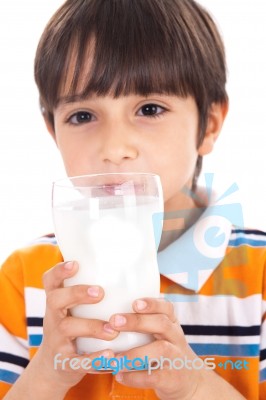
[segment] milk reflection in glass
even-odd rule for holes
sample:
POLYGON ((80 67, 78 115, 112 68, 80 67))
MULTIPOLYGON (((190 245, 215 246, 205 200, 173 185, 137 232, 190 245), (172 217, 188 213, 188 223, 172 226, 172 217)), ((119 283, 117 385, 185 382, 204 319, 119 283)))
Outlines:
MULTIPOLYGON (((76 260, 79 264, 79 270, 72 278, 65 280, 65 286, 70 286, 78 284, 99 285, 104 288, 105 294, 103 300, 96 304, 85 304, 74 307, 71 311, 73 316, 94 319, 108 320, 112 314, 132 312, 132 301, 142 297, 160 297, 160 278, 157 262, 157 251, 155 243, 152 218, 153 214, 162 211, 162 193, 159 179, 156 175, 144 174, 137 174, 137 185, 133 184, 135 175, 123 175, 122 184, 109 184, 91 188, 67 188, 74 191, 77 198, 55 203, 56 190, 54 186, 53 213, 57 240, 65 260, 76 260), (156 185, 156 191, 147 189, 151 186, 142 183, 148 179, 152 179, 156 185)), ((116 339, 109 341, 92 338, 77 338, 77 348, 80 353, 88 353, 110 348, 117 352, 145 344, 151 341, 152 337, 146 334, 130 332, 122 332, 116 339)), ((109 183, 120 175, 107 174, 109 183)), ((76 178, 71 178, 73 186, 76 178)))

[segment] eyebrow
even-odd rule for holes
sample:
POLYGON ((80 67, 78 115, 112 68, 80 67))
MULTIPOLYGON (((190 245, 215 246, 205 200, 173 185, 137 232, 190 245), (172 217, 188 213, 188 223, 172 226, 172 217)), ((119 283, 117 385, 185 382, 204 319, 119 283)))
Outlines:
MULTIPOLYGON (((91 96, 87 95, 86 96, 83 94, 72 94, 74 95, 69 95, 60 97, 57 102, 56 104, 56 108, 63 108, 68 104, 74 103, 77 102, 81 102, 89 98, 91 96)), ((139 96, 147 98, 152 95, 155 94, 162 96, 166 95, 163 93, 156 92, 154 93, 149 93, 145 95, 139 95, 139 96)))

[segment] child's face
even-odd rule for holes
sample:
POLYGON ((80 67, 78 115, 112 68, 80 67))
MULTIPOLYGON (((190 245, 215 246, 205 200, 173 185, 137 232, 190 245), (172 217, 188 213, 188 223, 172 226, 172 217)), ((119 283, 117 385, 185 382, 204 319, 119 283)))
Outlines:
POLYGON ((198 113, 195 101, 191 96, 185 99, 179 97, 159 94, 150 95, 146 97, 132 94, 115 99, 111 96, 99 97, 95 95, 86 99, 69 103, 62 100, 54 112, 55 132, 55 139, 63 158, 67 174, 70 176, 99 173, 136 172, 149 172, 157 174, 161 177, 163 187, 166 210, 174 209, 180 205, 180 190, 187 184, 191 186, 192 179, 198 154, 197 146, 198 124, 198 113))

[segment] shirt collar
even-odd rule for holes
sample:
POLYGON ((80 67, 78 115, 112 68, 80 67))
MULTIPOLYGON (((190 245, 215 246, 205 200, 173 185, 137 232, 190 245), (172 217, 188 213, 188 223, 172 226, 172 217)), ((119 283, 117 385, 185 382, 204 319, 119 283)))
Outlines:
MULTIPOLYGON (((202 208, 202 213, 198 220, 175 241, 158 253, 158 264, 161 275, 186 288, 198 292, 221 262, 225 255, 231 234, 232 224, 237 225, 242 225, 242 209, 239 203, 230 203, 220 204, 218 200, 211 204, 206 208, 202 208)), ((178 213, 181 219, 184 214, 184 210, 180 210, 178 213)))

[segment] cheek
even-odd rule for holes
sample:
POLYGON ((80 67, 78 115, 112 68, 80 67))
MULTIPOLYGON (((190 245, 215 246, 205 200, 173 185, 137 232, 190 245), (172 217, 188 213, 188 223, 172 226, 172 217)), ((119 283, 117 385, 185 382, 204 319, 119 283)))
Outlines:
POLYGON ((172 139, 167 145, 162 145, 160 152, 160 156, 156 157, 156 161, 157 165, 156 168, 161 178, 164 192, 165 200, 167 200, 182 189, 186 185, 190 182, 193 177, 198 156, 196 146, 196 139, 195 135, 191 135, 191 137, 184 137, 184 140, 179 140, 174 137, 172 139))
POLYGON ((88 162, 91 158, 90 154, 88 154, 88 146, 84 146, 84 140, 83 135, 77 135, 74 133, 64 129, 64 128, 60 123, 56 123, 58 121, 55 121, 55 133, 57 146, 62 158, 66 172, 68 176, 76 176, 90 173, 90 167, 88 162))
POLYGON ((66 172, 68 176, 73 176, 82 175, 84 170, 84 156, 81 151, 82 147, 79 146, 76 140, 74 141, 66 140, 63 136, 57 135, 57 146, 63 160, 64 165, 66 172))

